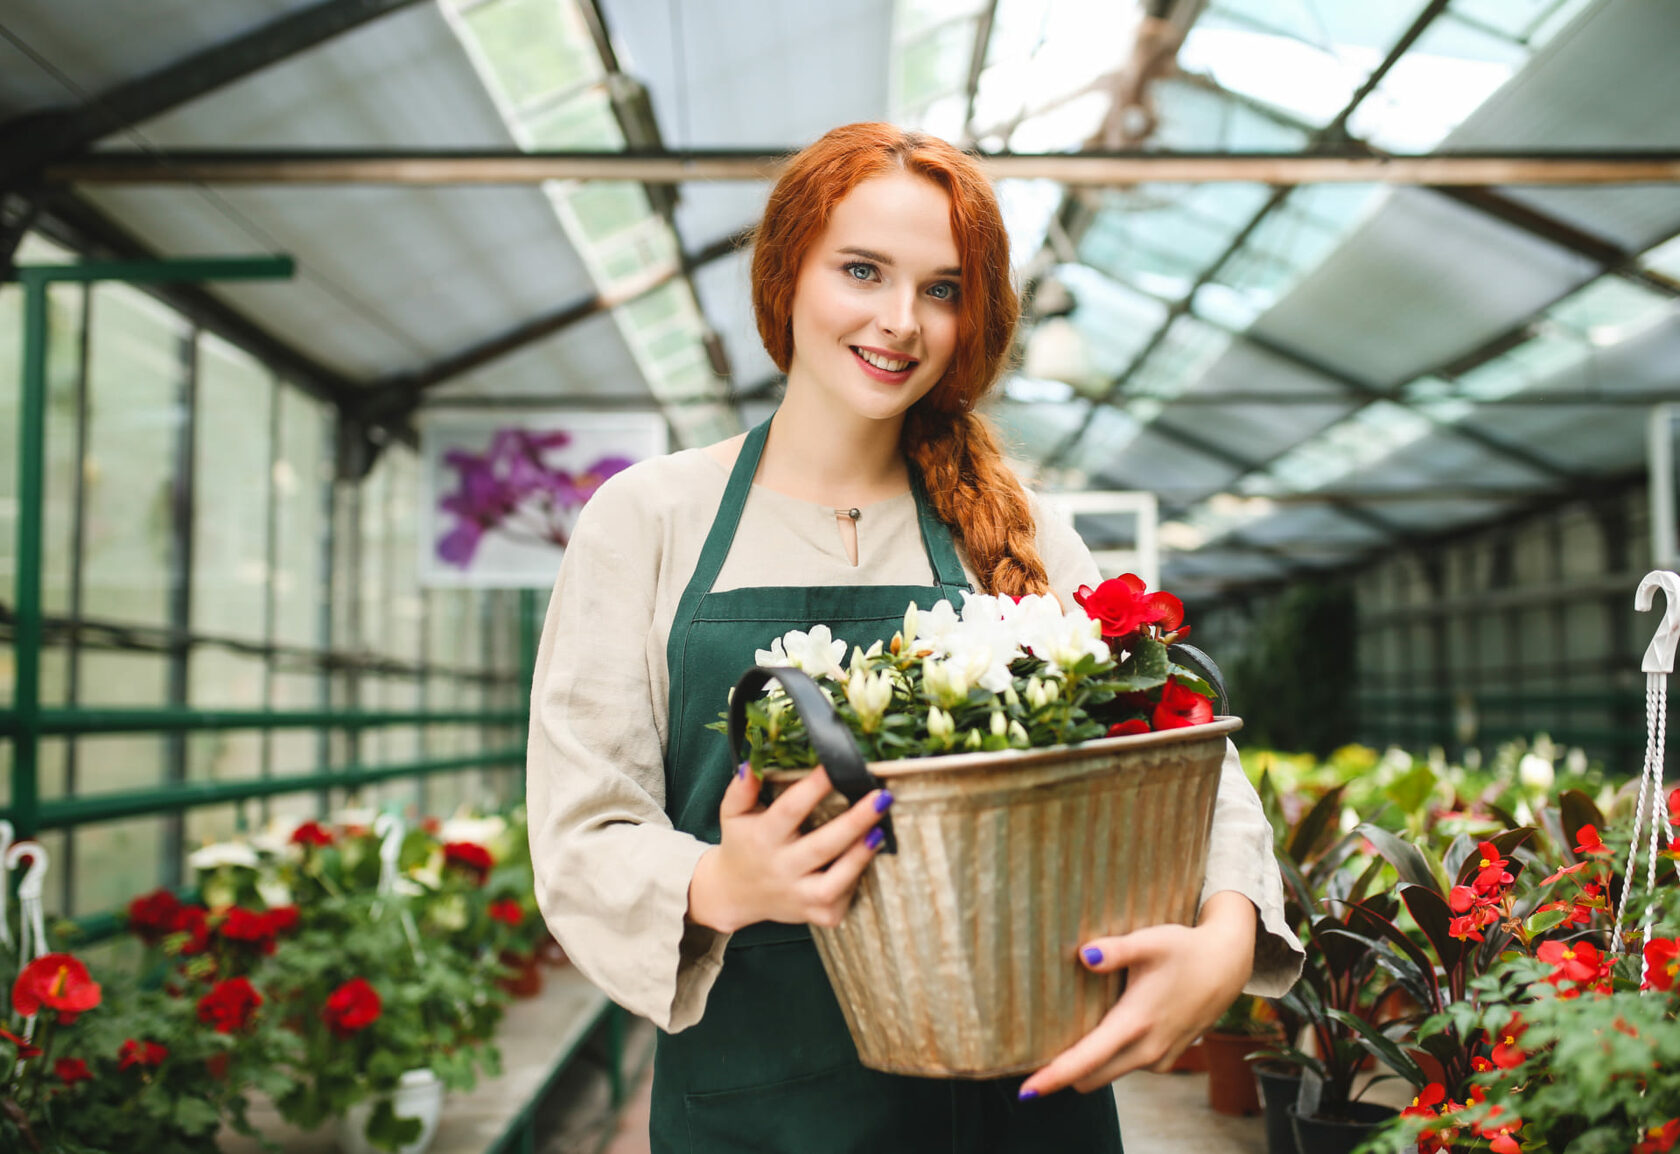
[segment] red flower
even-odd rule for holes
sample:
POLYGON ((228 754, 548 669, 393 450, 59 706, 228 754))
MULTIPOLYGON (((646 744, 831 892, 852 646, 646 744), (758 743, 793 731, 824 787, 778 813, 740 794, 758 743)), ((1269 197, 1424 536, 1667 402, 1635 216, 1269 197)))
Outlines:
POLYGON ((202 953, 208 948, 210 933, 207 912, 202 906, 181 906, 172 928, 173 933, 188 935, 179 948, 179 953, 184 956, 190 956, 202 953))
POLYGON ((168 1049, 163 1045, 148 1041, 142 1042, 132 1038, 124 1041, 119 1050, 119 1070, 126 1070, 133 1066, 154 1067, 161 1065, 168 1055, 168 1049))
POLYGON ((216 1032, 224 1034, 236 1033, 251 1024, 257 1010, 263 1003, 263 998, 245 977, 237 977, 220 982, 199 1000, 196 1013, 200 1021, 213 1026, 216 1032))
POLYGON ((19 1036, 0 1025, 0 1037, 13 1043, 17 1049, 16 1057, 20 1061, 40 1055, 43 1051, 34 1045, 27 1039, 19 1036))
POLYGON ((474 875, 481 885, 493 866, 491 855, 483 846, 469 842, 451 842, 445 844, 443 848, 447 865, 454 866, 474 875))
POLYGON ((1495 1154, 1521 1154, 1521 1147, 1512 1135, 1523 1126, 1522 1119, 1513 1116, 1509 1122, 1500 1123, 1497 1119, 1506 1112, 1500 1105, 1492 1105, 1482 1123, 1472 1125, 1472 1129, 1482 1137, 1491 1139, 1490 1150, 1495 1154))
POLYGON ((1515 879, 1506 869, 1508 862, 1492 842, 1485 841, 1478 844, 1479 858, 1476 875, 1470 886, 1478 895, 1491 895, 1512 883, 1515 879))
POLYGON ((101 987, 92 981, 86 968, 78 959, 66 953, 51 953, 37 958, 19 973, 12 991, 12 1006, 19 1015, 26 1018, 36 1015, 42 1007, 54 1010, 65 1024, 72 1023, 74 1016, 100 1005, 101 987))
POLYGON ((1115 737, 1142 734, 1150 732, 1149 723, 1142 719, 1130 719, 1111 726, 1107 732, 1106 736, 1115 737))
POLYGON ((54 1074, 66 1085, 74 1085, 79 1082, 92 1080, 93 1075, 88 1068, 84 1059, 64 1057, 57 1059, 54 1065, 54 1074))
POLYGON ((1571 875, 1585 868, 1592 863, 1586 862, 1581 862, 1574 865, 1560 868, 1551 875, 1541 881, 1540 885, 1548 885, 1553 883, 1565 876, 1571 875))
POLYGON ((275 936, 288 932, 295 928, 299 919, 299 911, 296 905, 288 905, 271 908, 264 916, 269 936, 275 936))
POLYGON ((1412 1099, 1411 1105, 1401 1111, 1401 1116, 1414 1117, 1434 1117, 1438 1114, 1434 1108, 1447 1099, 1443 1083, 1431 1082, 1412 1099))
POLYGON ((1646 975, 1642 986, 1643 990, 1653 988, 1666 992, 1673 990, 1680 975, 1680 939, 1666 939, 1654 938, 1643 947, 1646 975))
POLYGON ((1668 1154, 1680 1140, 1680 1118, 1672 1119, 1660 1126, 1652 1126, 1645 1131, 1640 1141, 1634 1148, 1633 1154, 1668 1154))
POLYGON ((298 826, 292 833, 290 839, 290 843, 311 847, 318 847, 330 845, 335 841, 332 832, 315 821, 306 821, 298 826))
POLYGON ((149 894, 133 899, 128 906, 128 924, 130 929, 148 945, 155 945, 175 929, 175 924, 182 906, 175 894, 168 890, 160 888, 149 894))
POLYGON ((1471 1065, 1473 1073, 1484 1073, 1492 1071, 1496 1068, 1488 1058, 1479 1055, 1472 1058, 1471 1065))
POLYGON ((273 954, 275 947, 273 923, 268 913, 260 913, 240 907, 232 907, 226 911, 218 925, 217 932, 222 938, 255 946, 264 954, 273 954))
POLYGON ((1504 1028, 1492 1051, 1492 1063, 1499 1068, 1508 1070, 1518 1067, 1527 1059, 1527 1055, 1518 1045, 1522 1035, 1526 1030, 1526 1024, 1514 1017, 1504 1028))
POLYGON ((1207 723, 1213 720, 1213 711, 1211 703, 1206 697, 1179 685, 1175 679, 1169 679, 1163 689, 1161 699, 1154 709, 1152 720, 1154 729, 1158 731, 1207 723))
POLYGON ((1500 918, 1497 913, 1488 903, 1477 904, 1468 914, 1449 920, 1449 935, 1459 940, 1484 941, 1480 929, 1496 924, 1500 918))
POLYGON ((1074 595, 1075 602, 1092 618, 1100 622, 1103 636, 1111 638, 1127 637, 1149 624, 1159 624, 1164 630, 1176 629, 1183 619, 1183 606, 1179 598, 1165 591, 1146 595, 1146 583, 1136 575, 1129 573, 1101 583, 1095 590, 1083 585, 1074 595))
POLYGON ((517 927, 524 921, 524 911, 517 900, 509 898, 495 901, 490 904, 488 911, 490 917, 513 927, 517 927))
POLYGON ((1595 826, 1588 824, 1580 827, 1577 834, 1580 842, 1574 849, 1577 855, 1610 855, 1612 851, 1603 843, 1595 826))
POLYGON ((1539 960, 1554 967, 1553 980, 1566 980, 1583 984, 1593 981, 1599 972, 1601 964, 1600 953, 1591 942, 1566 943, 1558 941, 1546 941, 1539 946, 1537 953, 1539 960))
POLYGON ((1449 894, 1449 905, 1453 912, 1462 914, 1469 911, 1478 904, 1478 896, 1474 890, 1467 886, 1454 885, 1449 894))
POLYGON ((343 984, 330 995, 322 1011, 322 1018, 339 1038, 346 1038, 376 1021, 382 1012, 382 1002, 378 993, 365 979, 358 977, 343 984))

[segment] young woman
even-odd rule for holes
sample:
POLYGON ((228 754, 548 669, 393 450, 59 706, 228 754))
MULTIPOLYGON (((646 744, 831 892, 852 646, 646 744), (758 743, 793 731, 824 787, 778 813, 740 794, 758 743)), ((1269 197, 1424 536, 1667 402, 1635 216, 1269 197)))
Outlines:
POLYGON ((742 437, 639 464, 607 482, 584 509, 560 570, 537 659, 528 769, 529 814, 538 897, 548 923, 580 969, 616 1001, 659 1026, 651 1136, 656 1152, 1119 1151, 1117 1120, 1107 1084, 1132 1069, 1165 1066, 1243 990, 1278 994, 1292 982, 1301 954, 1285 923, 1268 824, 1232 753, 1222 778, 1199 921, 1085 943, 1075 964, 1129 972, 1126 992, 1097 1030, 1027 1079, 964 1083, 884 1075, 861 1067, 805 924, 835 925, 878 848, 874 826, 892 799, 878 792, 810 835, 798 827, 828 787, 820 770, 767 807, 759 804, 756 779, 730 764, 726 740, 708 729, 756 652, 788 630, 827 621, 851 644, 890 637, 910 600, 926 606, 970 587, 993 593, 1053 592, 1064 601, 1100 576, 1073 529, 1037 513, 974 407, 1001 374, 1018 314, 1004 229, 992 191, 973 163, 950 145, 880 123, 836 128, 792 160, 775 186, 754 243, 753 296, 761 337, 788 384, 774 418, 742 437))

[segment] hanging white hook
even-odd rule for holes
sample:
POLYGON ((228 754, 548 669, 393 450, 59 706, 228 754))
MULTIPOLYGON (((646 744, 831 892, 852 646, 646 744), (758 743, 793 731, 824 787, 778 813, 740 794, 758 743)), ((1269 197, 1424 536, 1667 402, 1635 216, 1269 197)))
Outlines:
POLYGON ((38 842, 22 841, 11 846, 5 855, 4 864, 8 875, 24 857, 29 859, 30 865, 19 884, 20 921, 19 964, 20 968, 44 953, 45 938, 42 908, 42 897, 49 860, 45 849, 38 842))
MULTIPOLYGON (((0 945, 11 946, 11 935, 9 925, 9 897, 10 887, 5 877, 0 877, 0 945)), ((0 864, 3 864, 14 839, 15 831, 13 825, 8 820, 0 819, 0 864)))
POLYGON ((1636 609, 1643 612, 1651 609, 1655 591, 1660 587, 1665 595, 1665 608, 1663 617, 1643 658, 1642 670, 1647 673, 1673 674, 1677 648, 1680 644, 1680 574, 1669 571, 1654 571, 1643 577, 1636 594, 1636 609))

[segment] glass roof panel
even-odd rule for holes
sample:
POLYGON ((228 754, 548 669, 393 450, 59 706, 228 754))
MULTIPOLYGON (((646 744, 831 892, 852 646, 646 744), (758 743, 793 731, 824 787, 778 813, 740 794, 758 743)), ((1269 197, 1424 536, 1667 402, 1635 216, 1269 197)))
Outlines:
POLYGON ((1010 239, 1012 264, 1017 268, 1025 267, 1042 248, 1051 223, 1060 209, 1066 187, 1053 180, 1000 180, 995 186, 1000 208, 1010 239))
POLYGON ((1456 381, 1459 394, 1474 400, 1496 400, 1540 384, 1556 373, 1582 361, 1590 354, 1591 348, 1585 340, 1561 326, 1547 326, 1534 336, 1502 354, 1457 376, 1456 381))
POLYGON ((1349 128, 1352 134, 1388 151, 1406 153, 1429 152, 1521 68, 1530 53, 1521 44, 1453 19, 1449 14, 1436 19, 1350 117, 1349 128))
POLYGON ((1166 318, 1167 310, 1163 303, 1126 287, 1087 266, 1070 264, 1058 267, 1055 275, 1071 292, 1078 303, 1069 320, 1083 339, 1090 370, 1096 376, 1111 380, 1125 370, 1166 318))
POLYGON ((1215 6, 1204 12, 1191 29, 1179 53, 1179 64, 1188 71, 1205 73, 1225 89, 1283 110, 1318 127, 1326 124, 1345 107, 1367 74, 1382 60, 1382 49, 1351 44, 1337 44, 1328 49, 1273 31, 1241 17, 1232 18, 1215 6))
POLYGON ((1599 347, 1614 345, 1640 332, 1674 312, 1676 306, 1673 300, 1621 277, 1605 275, 1590 283, 1547 310, 1546 317, 1599 347))
POLYGON ((1512 39, 1528 43, 1531 48, 1537 48, 1584 8, 1596 0, 1454 0, 1449 11, 1512 39))
POLYGON ((1229 348, 1233 337, 1220 329, 1189 316, 1182 316, 1174 320, 1164 337, 1126 384, 1127 398, 1164 400, 1175 398, 1200 381, 1214 362, 1229 348))
POLYGON ((1387 401, 1377 401, 1287 451, 1265 471, 1286 490, 1307 491, 1323 487, 1358 467, 1366 466, 1421 438, 1435 427, 1430 420, 1414 411, 1387 401))
POLYGON ((899 0, 895 10, 895 29, 901 42, 939 25, 976 15, 985 0, 899 0))
POLYGON ((1640 263, 1643 267, 1675 279, 1680 279, 1680 234, 1647 251, 1640 259, 1640 263))
POLYGON ((1231 0, 1214 0, 1213 10, 1267 30, 1294 37, 1328 51, 1341 52, 1349 48, 1386 52, 1424 7, 1425 0, 1231 0))
POLYGON ((902 43, 895 54, 893 107, 903 112, 920 108, 933 99, 965 88, 976 26, 973 21, 957 21, 935 27, 912 41, 902 43))
POLYGON ((1042 113, 1023 120, 1009 136, 1008 147, 1015 152, 1028 153, 1062 152, 1076 150, 1097 133, 1112 103, 1110 95, 1100 92, 1088 92, 1042 113))
POLYGON ((1281 117, 1263 114, 1218 90, 1211 80, 1194 76, 1162 78, 1153 89, 1160 124, 1149 144, 1166 149, 1185 151, 1286 151, 1299 149, 1307 143, 1309 133, 1285 123, 1281 117))
POLYGON ((604 86, 592 86, 561 102, 542 108, 520 118, 521 142, 528 150, 579 150, 618 151, 624 149, 625 141, 604 86))
POLYGON ((482 56, 490 79, 508 107, 515 108, 557 91, 568 90, 604 77, 603 65, 573 0, 491 0, 466 10, 462 18, 472 43, 482 56))
POLYGON ((1069 456, 1068 462, 1072 467, 1088 476, 1100 475, 1122 456, 1127 448, 1142 431, 1142 424, 1129 414, 1110 406, 1098 406, 1084 435, 1069 456))
MULTIPOLYGON (((976 97, 976 124, 981 136, 1008 130, 1021 120, 1046 114, 1073 100, 1096 106, 1095 119, 1099 121, 1110 103, 1107 93, 1092 86, 1123 62, 1133 40, 1139 16, 1137 6, 1104 0, 1066 0, 1049 6, 1040 0, 1000 0, 976 97)), ((1078 113, 1069 112, 1054 130, 1046 128, 1023 139, 1067 139, 1065 148, 1082 140, 1068 125, 1091 118, 1089 107, 1078 113)), ((1015 141, 1011 146, 1024 151, 1030 145, 1015 141)))

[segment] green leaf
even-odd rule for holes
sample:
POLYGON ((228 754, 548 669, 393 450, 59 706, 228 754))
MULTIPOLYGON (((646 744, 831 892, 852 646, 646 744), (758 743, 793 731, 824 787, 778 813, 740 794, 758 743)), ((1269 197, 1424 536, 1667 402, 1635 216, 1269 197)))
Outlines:
POLYGON ((1426 762, 1419 761, 1412 768, 1389 784, 1385 791, 1386 796, 1408 814, 1420 811, 1440 780, 1426 762))
POLYGON ((1350 1030, 1365 1049, 1398 1073, 1415 1087, 1422 1089, 1429 1081, 1416 1061, 1376 1027, 1370 1023, 1352 1014, 1336 1009, 1330 1009, 1330 1016, 1350 1030))
POLYGON ((1152 688, 1164 684, 1171 674, 1172 666, 1166 646, 1154 639, 1140 637, 1131 644, 1131 654, 1126 664, 1130 677, 1118 680, 1131 680, 1148 682, 1143 688, 1152 688))
POLYGON ((1424 887, 1441 897, 1441 887, 1423 854, 1414 846, 1389 832, 1369 823, 1364 823, 1357 829, 1396 870, 1403 882, 1424 887))
POLYGON ((1287 851, 1289 858, 1298 863, 1305 863, 1326 829, 1330 828, 1339 815, 1343 786, 1338 785, 1327 792, 1317 801, 1307 815, 1301 819, 1290 836, 1287 851))

